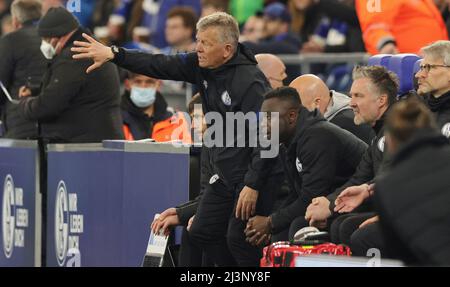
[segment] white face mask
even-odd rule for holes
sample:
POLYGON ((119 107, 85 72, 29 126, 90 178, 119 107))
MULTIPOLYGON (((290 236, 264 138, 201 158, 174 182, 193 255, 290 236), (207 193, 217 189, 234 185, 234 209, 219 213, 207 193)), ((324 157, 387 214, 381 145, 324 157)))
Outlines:
POLYGON ((53 59, 53 58, 56 54, 56 48, 55 48, 49 43, 43 40, 42 40, 41 44, 40 49, 45 58, 49 60, 53 59))

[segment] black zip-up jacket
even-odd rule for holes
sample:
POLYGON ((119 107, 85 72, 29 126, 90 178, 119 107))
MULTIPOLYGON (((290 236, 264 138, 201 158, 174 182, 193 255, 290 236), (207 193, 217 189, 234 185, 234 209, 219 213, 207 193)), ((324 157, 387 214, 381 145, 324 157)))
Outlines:
POLYGON ((147 139, 151 137, 154 125, 159 122, 167 119, 171 117, 172 113, 167 110, 168 106, 163 96, 158 92, 156 94, 156 98, 154 104, 154 112, 152 117, 150 117, 140 108, 133 104, 130 98, 130 94, 131 93, 127 92, 123 95, 122 100, 121 107, 123 122, 130 130, 130 131, 133 136, 134 140, 138 140, 147 139))
POLYGON ((388 160, 384 158, 385 145, 384 130, 384 123, 387 111, 381 117, 374 125, 373 129, 376 134, 371 143, 365 152, 355 172, 347 182, 342 186, 336 189, 337 190, 326 197, 330 202, 330 210, 333 212, 335 206, 334 202, 341 192, 348 187, 360 185, 366 183, 371 183, 382 167, 388 164, 388 160))
MULTIPOLYGON (((12 98, 18 99, 18 93, 20 88, 26 85, 32 88, 39 87, 47 66, 47 62, 40 50, 41 40, 38 34, 36 25, 39 19, 24 22, 22 29, 7 34, 0 39, 0 81, 2 81, 12 98)), ((6 133, 5 137, 17 139, 35 139, 38 135, 38 131, 36 122, 27 120, 20 114, 18 105, 10 103, 0 89, 0 102, 2 106, 2 120, 6 129, 6 133)))
POLYGON ((120 90, 118 72, 114 65, 108 63, 92 73, 86 75, 86 70, 92 63, 88 60, 79 61, 72 59, 73 54, 70 50, 75 40, 82 41, 82 32, 87 32, 80 27, 67 42, 61 53, 51 60, 43 81, 39 96, 26 98, 20 101, 19 111, 29 120, 38 120, 41 124, 41 136, 52 142, 83 143, 92 143, 110 139, 123 139, 122 120, 120 110, 120 90))
POLYGON ((285 165, 286 175, 291 187, 291 193, 286 202, 284 208, 271 215, 272 221, 273 233, 277 233, 289 227, 290 223, 296 218, 304 215, 307 207, 315 197, 328 195, 345 182, 353 174, 361 159, 367 147, 365 143, 349 132, 338 127, 326 121, 317 110, 310 112, 305 108, 301 108, 297 123, 296 132, 287 149, 283 148, 280 155, 285 157, 285 165))
POLYGON ((384 173, 376 179, 375 190, 375 203, 380 216, 380 221, 389 257, 401 259, 408 265, 433 266, 431 265, 450 266, 450 234, 448 230, 450 223, 449 209, 450 201, 450 147, 448 139, 436 132, 428 131, 421 131, 410 141, 404 144, 398 152, 394 155, 388 172, 384 173))
MULTIPOLYGON (((263 100, 263 95, 270 90, 270 86, 266 78, 257 67, 257 63, 252 53, 240 43, 234 57, 217 69, 199 68, 197 53, 191 53, 168 56, 164 55, 152 55, 147 53, 120 48, 118 53, 113 61, 118 65, 133 72, 165 80, 185 81, 197 85, 203 101, 203 110, 206 116, 208 112, 218 112, 225 119, 227 111, 233 113, 242 112, 246 114, 250 112, 259 113, 263 100)), ((235 128, 234 139, 234 147, 226 147, 225 142, 223 147, 214 146, 209 153, 209 159, 212 163, 213 173, 218 175, 231 188, 236 188, 238 184, 244 184, 259 191, 265 183, 264 176, 258 171, 267 169, 268 164, 256 164, 262 161, 253 155, 254 148, 250 147, 247 136, 245 147, 237 147, 237 137, 235 128), (248 169, 251 162, 253 167, 248 169)), ((257 122, 248 124, 245 128, 246 132, 257 126, 257 122)), ((229 125, 224 120, 223 133, 229 125)))
POLYGON ((426 102, 433 113, 435 114, 438 125, 441 130, 442 134, 448 138, 450 138, 450 91, 437 98, 430 96, 426 97, 426 102))

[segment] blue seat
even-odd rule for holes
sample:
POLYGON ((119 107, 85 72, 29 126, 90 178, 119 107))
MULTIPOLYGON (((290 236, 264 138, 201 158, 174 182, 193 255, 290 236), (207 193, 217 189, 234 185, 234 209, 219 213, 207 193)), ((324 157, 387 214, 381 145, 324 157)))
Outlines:
POLYGON ((389 61, 392 56, 391 54, 377 54, 379 55, 375 55, 369 58, 368 63, 369 66, 373 66, 377 65, 386 67, 387 69, 389 65, 389 61))
POLYGON ((389 65, 388 69, 397 74, 400 82, 399 92, 399 96, 400 96, 408 92, 414 88, 414 68, 416 63, 421 58, 414 54, 399 54, 392 56, 389 60, 389 65))

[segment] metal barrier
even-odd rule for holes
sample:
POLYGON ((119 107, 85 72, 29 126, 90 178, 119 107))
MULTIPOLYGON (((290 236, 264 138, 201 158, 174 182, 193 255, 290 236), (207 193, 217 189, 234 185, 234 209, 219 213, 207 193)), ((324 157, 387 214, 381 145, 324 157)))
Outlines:
POLYGON ((369 61, 370 55, 366 53, 310 53, 312 54, 300 55, 302 54, 296 55, 295 54, 289 55, 276 55, 287 65, 300 65, 302 74, 308 74, 311 70, 310 66, 313 64, 331 64, 344 63, 352 65, 361 64, 365 64, 369 61))

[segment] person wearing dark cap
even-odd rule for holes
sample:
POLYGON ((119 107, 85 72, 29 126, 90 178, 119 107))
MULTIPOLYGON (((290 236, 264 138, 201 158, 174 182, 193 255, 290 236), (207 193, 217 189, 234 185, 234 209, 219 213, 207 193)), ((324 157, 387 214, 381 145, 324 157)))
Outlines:
MULTIPOLYGON (((0 80, 4 85, 13 99, 17 99, 19 89, 24 85, 31 86, 38 86, 45 71, 46 67, 46 61, 39 49, 41 42, 37 29, 37 24, 42 15, 42 3, 38 0, 15 0, 11 6, 12 20, 15 31, 6 35, 0 39, 0 53, 1 57, 0 66, 0 80)), ((0 91, 0 106, 2 115, 1 119, 4 125, 5 133, 4 138, 21 139, 33 139, 37 137, 36 122, 27 120, 19 113, 17 105, 12 103, 0 91)))
MULTIPOLYGON (((251 49, 254 54, 262 54, 266 53, 271 54, 298 54, 301 47, 301 41, 299 37, 292 33, 290 29, 291 17, 289 12, 284 4, 278 3, 274 3, 267 6, 264 10, 264 32, 265 38, 256 43, 247 41, 243 44, 251 49)), ((292 81, 299 73, 299 69, 295 66, 287 66, 288 81, 292 81)))
POLYGON ((84 143, 93 142, 99 142, 106 139, 123 139, 120 106, 119 81, 117 69, 111 64, 107 64, 92 74, 86 75, 85 71, 90 64, 89 61, 76 61, 72 59, 72 52, 70 51, 73 41, 82 39, 82 33, 87 33, 72 14, 62 7, 50 9, 40 22, 38 28, 39 35, 42 39, 41 46, 41 52, 48 60, 48 68, 42 82, 40 91, 33 91, 24 86, 20 89, 19 94, 21 98, 19 105, 19 110, 25 118, 38 121, 41 127, 40 136, 50 142, 84 143))

